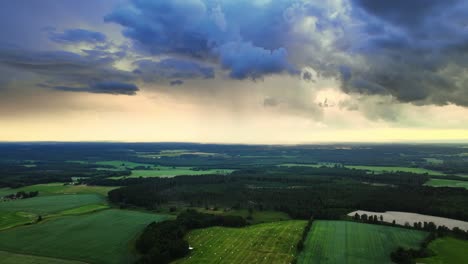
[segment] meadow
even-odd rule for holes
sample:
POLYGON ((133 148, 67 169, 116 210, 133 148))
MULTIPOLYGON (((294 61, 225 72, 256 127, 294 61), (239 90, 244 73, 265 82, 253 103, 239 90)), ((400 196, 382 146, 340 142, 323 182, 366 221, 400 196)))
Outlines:
POLYGON ((83 262, 66 260, 53 258, 36 256, 32 255, 28 255, 12 253, 10 252, 0 251, 0 255, 1 263, 4 264, 86 264, 83 262))
POLYGON ((468 259, 468 240, 461 240, 450 237, 442 237, 444 238, 439 238, 431 242, 428 247, 435 255, 435 256, 428 258, 418 259, 417 262, 420 263, 432 264, 455 263, 465 263, 468 259))
POLYGON ((35 197, 33 198, 10 201, 0 202, 0 211, 17 212, 27 212, 37 214, 42 214, 44 215, 82 206, 92 204, 105 204, 106 202, 105 198, 99 195, 93 194, 81 194, 79 195, 67 195, 35 197))
POLYGON ((431 179, 426 183, 425 184, 426 186, 437 187, 455 187, 468 189, 468 181, 451 180, 439 179, 431 179))
POLYGON ((39 184, 27 186, 15 189, 8 188, 4 188, 0 189, 0 196, 3 196, 22 191, 26 192, 37 191, 39 192, 39 196, 55 195, 64 194, 98 194, 103 196, 107 196, 107 192, 114 189, 119 187, 96 186, 78 185, 66 185, 63 183, 50 183, 46 184, 39 184))
POLYGON ((34 225, 20 227, 13 229, 2 231, 0 234, 0 250, 17 253, 34 255, 64 259, 76 260, 93 263, 127 263, 135 259, 130 250, 130 243, 146 225, 154 221, 162 221, 170 218, 170 216, 124 210, 117 210, 111 209, 94 213, 75 216, 62 217, 34 225))
POLYGON ((44 218, 48 217, 73 214, 78 214, 86 212, 98 210, 107 207, 105 198, 103 196, 95 194, 82 194, 80 195, 66 195, 42 196, 19 200, 0 202, 0 230, 10 228, 16 226, 34 222, 40 214, 44 218))
POLYGON ((359 263, 363 264, 370 263, 392 263, 390 259, 390 253, 400 247, 418 249, 421 241, 428 235, 426 232, 411 230, 395 227, 382 226, 342 221, 314 221, 310 232, 305 242, 305 246, 298 258, 298 263, 350 263, 359 263))
POLYGON ((290 221, 282 221, 270 223, 254 225, 243 228, 235 228, 215 227, 191 231, 187 237, 190 245, 193 249, 189 256, 174 263, 230 263, 234 264, 239 263, 263 263, 267 264, 284 263, 291 263, 296 253, 296 245, 301 237, 302 231, 307 222, 305 221, 292 220, 290 221))

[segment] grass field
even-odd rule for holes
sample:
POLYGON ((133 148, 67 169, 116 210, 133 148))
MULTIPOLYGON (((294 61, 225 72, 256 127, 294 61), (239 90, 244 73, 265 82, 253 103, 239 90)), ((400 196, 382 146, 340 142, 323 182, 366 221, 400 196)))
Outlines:
POLYGON ((418 259, 417 262, 420 263, 434 264, 457 263, 466 263, 468 259, 468 241, 456 239, 451 237, 446 237, 437 239, 430 243, 428 248, 436 254, 436 255, 430 258, 418 259))
POLYGON ((137 178, 141 177, 145 178, 156 177, 172 177, 180 175, 194 175, 217 174, 227 174, 232 172, 232 170, 221 169, 199 170, 194 170, 189 167, 169 167, 159 166, 151 170, 133 170, 130 176, 111 177, 111 179, 132 178, 137 178))
POLYGON ((204 229, 195 230, 189 233, 188 238, 190 246, 194 248, 189 256, 176 262, 177 263, 228 263, 232 264, 241 263, 263 263, 267 264, 282 263, 290 263, 296 253, 296 245, 300 238, 307 221, 281 221, 272 223, 254 225, 243 228, 231 228, 215 227, 204 229))
POLYGON ((418 248, 420 243, 428 234, 424 232, 392 227, 366 224, 342 221, 315 221, 305 243, 305 247, 298 259, 298 263, 307 264, 312 263, 360 263, 364 264, 369 263, 392 263, 390 259, 390 253, 400 246, 407 248, 418 248))
POLYGON ((34 191, 39 191, 40 196, 48 195, 69 194, 99 194, 107 197, 107 192, 114 189, 119 187, 92 186, 82 185, 65 185, 62 183, 49 183, 47 184, 42 184, 32 185, 20 188, 14 189, 6 188, 0 189, 0 196, 3 196, 21 191, 29 192, 34 191))
POLYGON ((0 259, 2 264, 84 264, 84 262, 74 261, 52 258, 35 256, 31 255, 18 254, 2 251, 0 251, 0 259))
POLYGON ((40 214, 44 218, 48 216, 56 216, 82 213, 102 209, 106 205, 106 201, 103 196, 95 194, 84 194, 80 195, 66 195, 42 196, 20 200, 0 202, 0 230, 5 229, 24 224, 34 222, 40 214))
POLYGON ((69 209, 91 204, 103 204, 107 201, 102 196, 94 194, 83 194, 79 195, 67 195, 49 196, 37 197, 26 199, 11 201, 4 202, 0 202, 0 211, 17 212, 28 212, 36 214, 41 214, 45 215, 50 213, 54 213, 69 209))
POLYGON ((456 187, 468 189, 468 181, 449 180, 439 179, 430 179, 429 181, 425 183, 426 186, 439 187, 456 187))
POLYGON ((24 226, 0 232, 0 250, 24 254, 29 254, 64 259, 76 260, 93 263, 129 263, 133 258, 131 253, 129 244, 146 225, 154 221, 162 221, 169 218, 169 216, 132 211, 111 209, 94 213, 76 216, 63 217, 38 224, 28 226, 24 226))

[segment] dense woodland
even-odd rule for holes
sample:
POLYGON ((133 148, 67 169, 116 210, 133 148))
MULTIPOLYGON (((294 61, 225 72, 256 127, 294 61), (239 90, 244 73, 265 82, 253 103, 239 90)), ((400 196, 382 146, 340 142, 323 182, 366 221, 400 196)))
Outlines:
MULTIPOLYGON (((318 219, 336 219, 353 210, 389 211, 388 210, 413 212, 453 218, 463 220, 468 220, 468 190, 453 188, 435 188, 420 186, 416 179, 420 176, 408 174, 387 175, 380 180, 391 185, 376 185, 361 182, 362 177, 371 177, 367 181, 378 178, 371 175, 366 176, 361 174, 346 176, 338 176, 342 169, 338 169, 337 175, 331 176, 304 176, 287 176, 286 169, 280 169, 280 173, 275 171, 271 172, 248 171, 244 173, 240 171, 232 175, 223 177, 214 175, 191 177, 178 177, 171 179, 157 179, 147 180, 142 184, 132 185, 111 191, 108 196, 111 201, 122 206, 139 206, 154 210, 169 202, 183 202, 191 206, 198 207, 213 206, 231 208, 253 208, 257 210, 276 210, 288 213, 291 217, 301 219, 308 219, 313 216, 318 219)), ((333 170, 328 169, 300 168, 308 171, 333 170)), ((421 180, 426 176, 420 174, 421 180)), ((291 172, 289 175, 298 175, 291 172)), ((291 170, 298 172, 297 168, 291 170)))

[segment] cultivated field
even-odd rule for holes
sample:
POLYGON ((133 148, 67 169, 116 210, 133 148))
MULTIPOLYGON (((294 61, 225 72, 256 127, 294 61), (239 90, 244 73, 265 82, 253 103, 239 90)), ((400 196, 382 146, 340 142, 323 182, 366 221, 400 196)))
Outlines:
POLYGON ((194 248, 189 256, 175 263, 228 263, 232 264, 241 263, 263 263, 267 264, 274 263, 282 264, 291 262, 296 254, 296 245, 300 238, 302 231, 306 224, 306 221, 282 221, 271 223, 254 225, 243 228, 232 228, 214 227, 205 229, 195 230, 189 233, 188 238, 190 246, 194 248))
POLYGON ((114 189, 119 187, 92 186, 82 185, 64 185, 64 183, 50 183, 48 184, 40 184, 27 186, 20 188, 14 189, 6 188, 0 189, 0 196, 3 196, 15 193, 20 191, 29 192, 34 191, 38 191, 40 196, 52 195, 65 194, 99 194, 107 197, 107 192, 114 189))
POLYGON ((180 175, 195 175, 218 174, 228 174, 232 172, 232 170, 219 169, 199 170, 195 170, 189 167, 170 167, 158 166, 151 170, 133 170, 130 176, 111 177, 111 179, 133 178, 137 178, 141 177, 145 178, 156 177, 174 177, 180 175))
POLYGON ((74 261, 52 258, 35 256, 31 255, 17 254, 8 252, 0 251, 0 259, 2 264, 84 264, 84 262, 74 261))
POLYGON ((400 246, 408 248, 418 248, 421 241, 427 236, 426 232, 411 230, 400 228, 357 223, 341 221, 315 221, 305 243, 305 247, 298 259, 298 263, 308 264, 319 263, 358 263, 363 264, 370 263, 392 263, 390 259, 390 253, 400 246))
POLYGON ((449 180, 441 179, 432 179, 425 183, 426 186, 439 187, 455 187, 468 189, 468 181, 449 180))
POLYGON ((105 198, 99 195, 93 194, 81 194, 79 195, 64 195, 36 197, 32 198, 10 201, 0 202, 0 212, 26 212, 30 213, 46 215, 52 213, 54 213, 73 208, 81 207, 81 206, 93 204, 105 204, 106 202, 105 198))
POLYGON ((407 223, 411 225, 415 222, 432 222, 436 225, 439 226, 443 225, 451 229, 457 227, 461 229, 468 230, 468 222, 447 218, 425 215, 412 213, 400 212, 388 211, 384 213, 366 211, 358 210, 360 211, 355 211, 348 214, 348 216, 354 216, 356 212, 360 215, 364 214, 371 215, 377 215, 378 217, 383 216, 383 221, 391 224, 394 219, 397 225, 404 225, 407 223))
POLYGON ((146 225, 154 221, 162 221, 169 218, 169 216, 123 210, 114 210, 112 209, 84 215, 64 217, 29 226, 24 226, 0 232, 0 250, 11 252, 66 259, 76 260, 93 263, 127 263, 133 259, 129 244, 146 225))
POLYGON ((436 254, 435 256, 428 258, 418 259, 417 262, 420 263, 434 264, 453 263, 466 263, 468 259, 468 241, 456 239, 451 237, 446 237, 437 239, 430 243, 428 248, 436 254))

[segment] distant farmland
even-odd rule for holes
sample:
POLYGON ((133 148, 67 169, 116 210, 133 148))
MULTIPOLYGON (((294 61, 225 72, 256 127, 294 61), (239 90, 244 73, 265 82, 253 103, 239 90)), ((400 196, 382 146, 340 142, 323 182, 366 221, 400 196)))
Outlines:
POLYGON ((29 223, 35 220, 40 214, 43 218, 49 215, 55 215, 60 214, 63 210, 67 214, 74 214, 70 210, 82 207, 89 208, 89 206, 103 206, 107 203, 103 196, 95 194, 81 194, 79 195, 66 195, 42 196, 26 199, 0 202, 0 230, 23 224, 29 223))
POLYGON ((445 263, 465 263, 468 259, 468 241, 456 239, 451 237, 444 237, 435 240, 429 244, 429 249, 436 254, 435 256, 428 258, 418 259, 417 262, 420 263, 434 264, 445 263))
POLYGON ((427 236, 426 232, 405 229, 401 228, 358 223, 342 221, 315 221, 305 243, 305 247, 298 259, 298 263, 304 264, 325 263, 346 263, 350 264, 357 263, 363 264, 384 263, 392 263, 390 259, 390 253, 400 246, 407 248, 418 248, 422 240, 427 236))
POLYGON ((468 181, 451 180, 439 179, 431 179, 425 184, 426 186, 437 187, 455 187, 468 189, 468 181))
POLYGON ((276 264, 291 263, 296 253, 296 245, 300 238, 302 231, 306 224, 306 221, 282 221, 270 223, 254 225, 243 228, 232 228, 214 227, 205 229, 195 230, 189 233, 188 238, 190 245, 194 248, 189 256, 175 263, 228 263, 232 264, 241 263, 255 263, 276 264))
POLYGON ((0 250, 17 253, 51 257, 55 258, 76 260, 94 263, 127 263, 133 260, 129 244, 146 225, 154 221, 161 221, 169 218, 169 216, 123 210, 105 210, 100 212, 76 216, 63 217, 42 223, 2 231, 0 237, 0 250))

